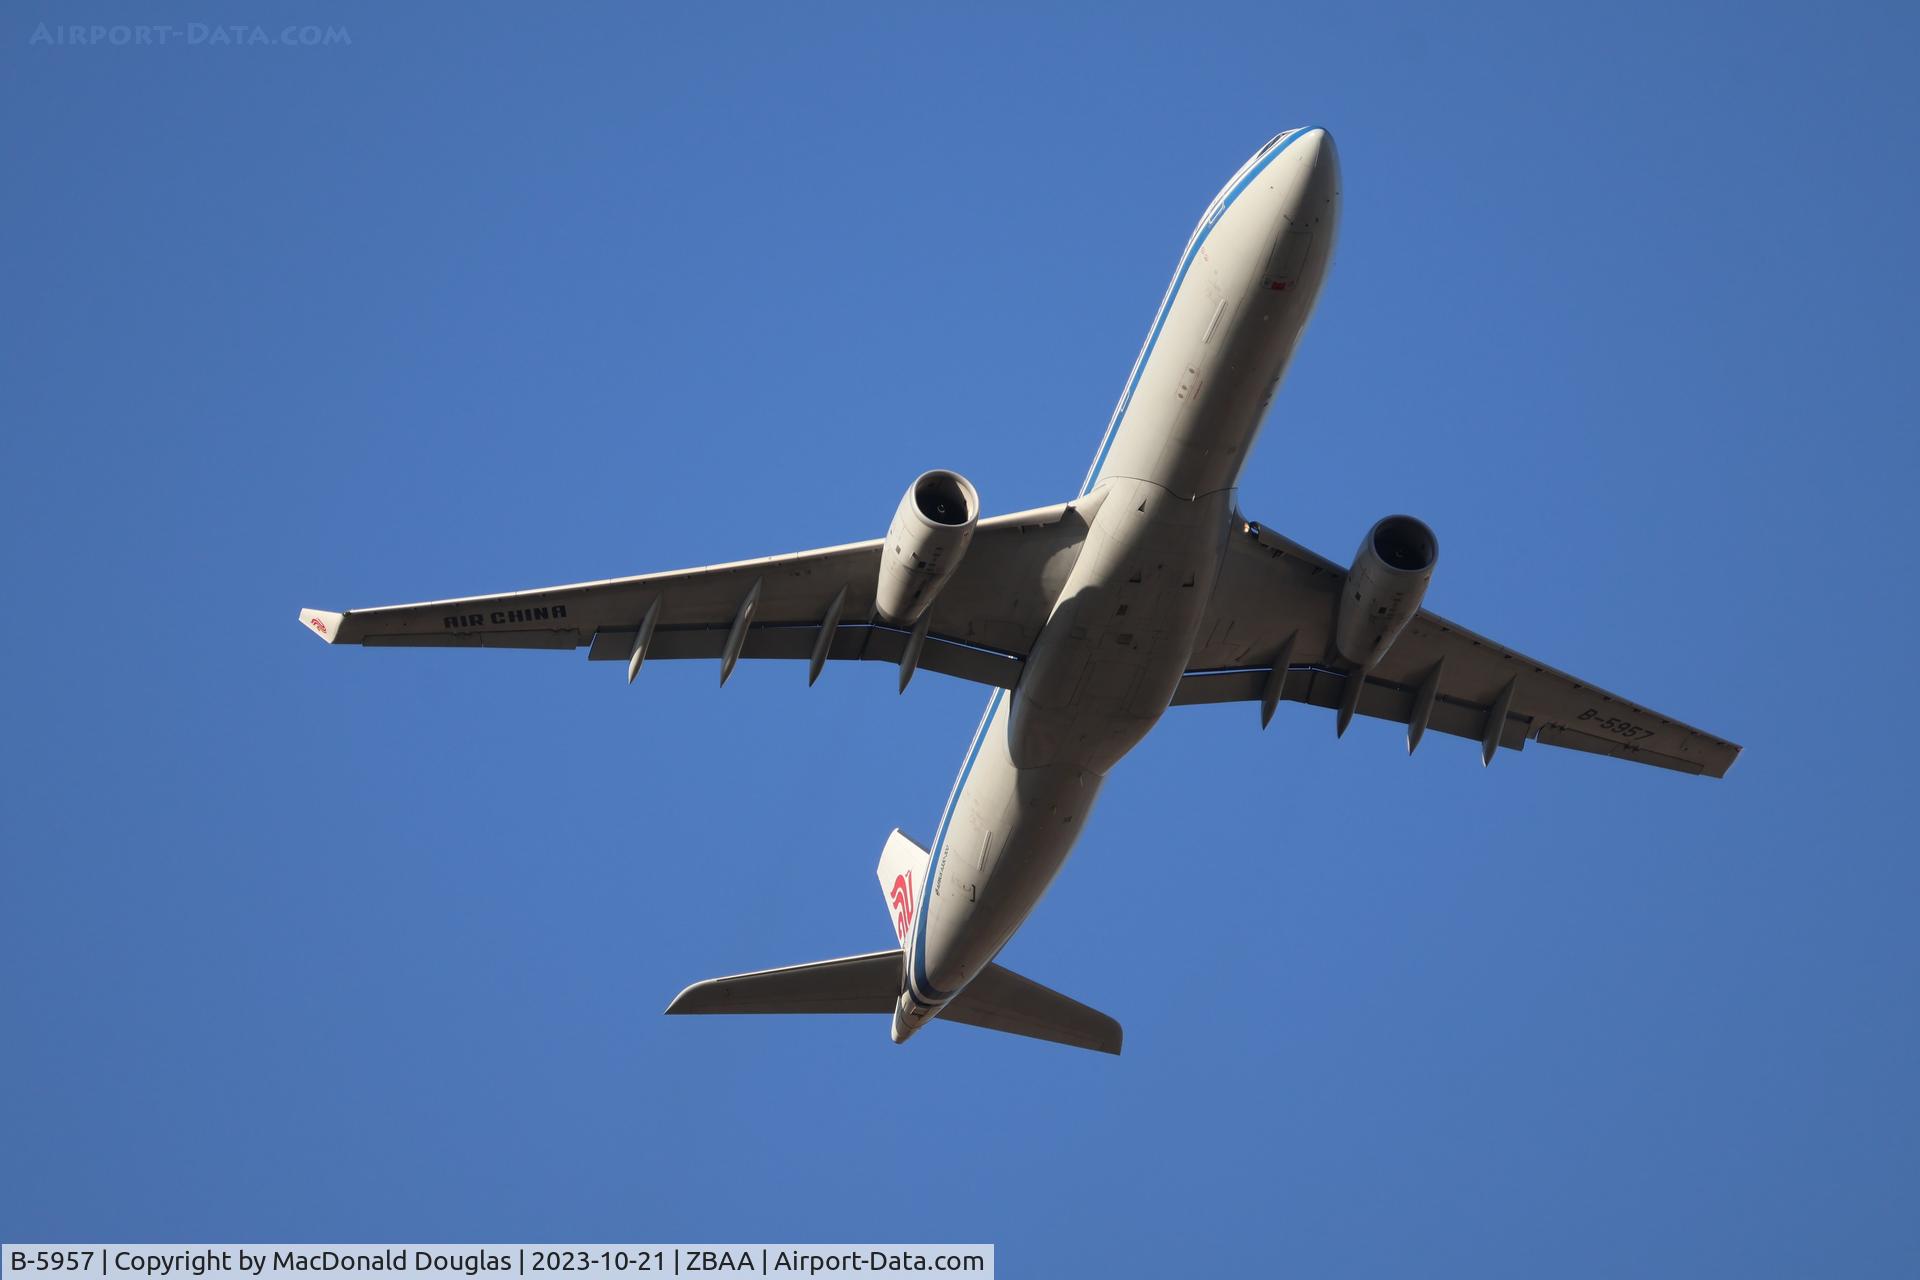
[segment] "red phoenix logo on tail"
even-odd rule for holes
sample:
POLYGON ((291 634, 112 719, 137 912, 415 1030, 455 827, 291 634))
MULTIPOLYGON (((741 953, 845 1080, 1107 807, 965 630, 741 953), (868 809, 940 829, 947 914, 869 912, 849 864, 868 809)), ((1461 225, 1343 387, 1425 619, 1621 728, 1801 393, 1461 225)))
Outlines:
POLYGON ((888 897, 895 912, 897 937, 904 942, 909 932, 913 917, 913 898, 910 872, 904 872, 896 876, 888 897))
POLYGON ((323 636, 327 634, 327 628, 323 620, 316 617, 310 620, 311 625, 317 632, 323 636))

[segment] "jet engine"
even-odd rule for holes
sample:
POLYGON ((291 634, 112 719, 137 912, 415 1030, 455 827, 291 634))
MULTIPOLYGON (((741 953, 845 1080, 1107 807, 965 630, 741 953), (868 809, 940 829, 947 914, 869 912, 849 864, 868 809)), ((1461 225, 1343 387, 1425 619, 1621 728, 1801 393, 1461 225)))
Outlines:
POLYGON ((877 615, 890 624, 909 628, 921 620, 962 559, 974 533, 979 514, 979 495, 970 482, 955 472, 934 469, 919 476, 905 493, 893 518, 882 552, 875 602, 877 615))
POLYGON ((1437 560, 1437 539, 1428 526, 1411 516, 1393 515, 1379 521, 1364 538, 1346 580, 1336 616, 1334 648, 1340 657, 1363 671, 1375 667, 1419 608, 1437 560))

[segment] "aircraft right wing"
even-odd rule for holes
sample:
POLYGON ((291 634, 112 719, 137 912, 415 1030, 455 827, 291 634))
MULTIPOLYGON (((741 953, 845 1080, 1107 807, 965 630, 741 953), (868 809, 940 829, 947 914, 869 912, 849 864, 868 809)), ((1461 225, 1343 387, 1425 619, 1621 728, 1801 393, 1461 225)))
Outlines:
MULTIPOLYGON (((385 647, 573 649, 588 645, 590 659, 628 662, 630 678, 640 649, 645 660, 724 657, 738 625, 737 658, 787 658, 813 662, 812 675, 827 660, 901 661, 910 632, 876 621, 873 608, 883 540, 877 540, 693 569, 338 613, 302 609, 300 622, 329 643, 385 647), (635 644, 644 626, 649 632, 645 646, 635 644)), ((935 602, 919 667, 983 684, 1011 689, 1085 538, 1090 499, 980 520, 970 548, 935 602)))
POLYGON ((1484 762, 1500 747, 1519 750, 1531 741, 1692 774, 1722 778, 1738 756, 1741 747, 1571 676, 1422 608, 1377 665, 1362 676, 1331 657, 1333 622, 1348 569, 1257 524, 1245 521, 1233 534, 1194 659, 1173 698, 1174 705, 1261 700, 1268 714, 1280 699, 1331 708, 1346 707, 1360 715, 1409 724, 1410 750, 1425 729, 1480 741, 1484 762))

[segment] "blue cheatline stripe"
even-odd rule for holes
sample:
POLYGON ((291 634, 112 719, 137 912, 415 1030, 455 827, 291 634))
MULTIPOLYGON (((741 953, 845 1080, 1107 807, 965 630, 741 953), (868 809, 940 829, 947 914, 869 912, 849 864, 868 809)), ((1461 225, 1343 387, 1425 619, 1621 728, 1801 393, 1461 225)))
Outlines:
POLYGON ((1315 131, 1314 127, 1304 127, 1294 131, 1270 153, 1251 167, 1231 188, 1197 230, 1179 264, 1112 417, 1099 450, 1088 472, 1080 493, 1083 497, 1090 491, 1113 446, 1119 428, 1182 284, 1193 262, 1212 231, 1238 196, 1276 159, 1301 137, 1315 131))
POLYGON ((910 941, 912 963, 909 967, 909 984, 916 999, 925 1004, 935 1004, 950 998, 952 993, 939 991, 929 983, 926 970, 924 925, 935 881, 935 872, 957 804, 984 744, 989 726, 1005 695, 1005 691, 996 689, 989 700, 939 822, 930 852, 931 856, 922 887, 920 905, 910 941))

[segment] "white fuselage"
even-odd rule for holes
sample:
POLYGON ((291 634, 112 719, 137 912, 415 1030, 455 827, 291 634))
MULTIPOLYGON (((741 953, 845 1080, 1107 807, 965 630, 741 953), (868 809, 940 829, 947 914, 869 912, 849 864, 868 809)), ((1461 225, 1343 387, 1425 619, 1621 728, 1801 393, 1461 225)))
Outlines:
POLYGON ((1091 522, 1082 550, 1013 691, 996 691, 987 705, 931 844, 933 863, 907 940, 904 989, 894 1017, 893 1038, 904 1041, 985 968, 1032 911, 1078 838, 1107 772, 1148 732, 1166 710, 1188 661, 1224 555, 1240 471, 1316 298, 1333 246, 1339 207, 1339 171, 1332 139, 1321 129, 1284 133, 1249 160, 1213 201, 1188 243, 1083 486, 1081 506, 1091 522))

